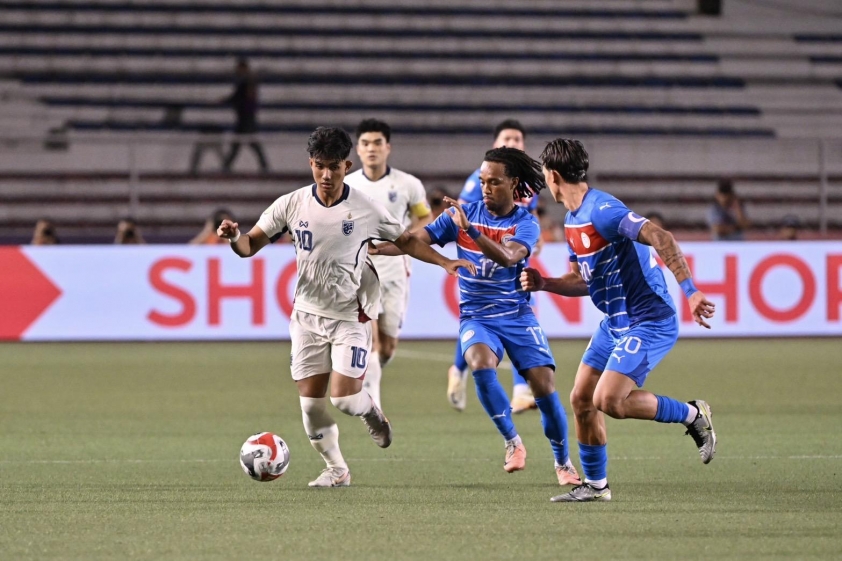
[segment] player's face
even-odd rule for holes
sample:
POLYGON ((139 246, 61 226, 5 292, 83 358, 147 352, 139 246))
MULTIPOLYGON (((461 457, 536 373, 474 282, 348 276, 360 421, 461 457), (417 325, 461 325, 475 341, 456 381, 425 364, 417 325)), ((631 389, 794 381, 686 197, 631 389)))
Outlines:
POLYGON ((391 150, 390 144, 386 140, 384 135, 379 132, 366 132, 361 135, 358 141, 356 150, 361 162, 364 166, 377 168, 385 165, 391 150))
POLYGON ((317 158, 309 158, 310 165, 315 183, 322 189, 329 192, 337 192, 343 188, 344 179, 352 164, 351 160, 324 160, 317 158))
POLYGON ((523 134, 520 130, 514 129, 503 129, 498 135, 495 141, 493 148, 507 147, 525 151, 525 142, 523 134))
POLYGON ((517 183, 516 178, 511 178, 506 175, 505 168, 503 164, 496 162, 483 162, 480 171, 480 182, 482 191, 483 201, 488 209, 495 214, 505 214, 510 211, 514 204, 514 190, 517 183))

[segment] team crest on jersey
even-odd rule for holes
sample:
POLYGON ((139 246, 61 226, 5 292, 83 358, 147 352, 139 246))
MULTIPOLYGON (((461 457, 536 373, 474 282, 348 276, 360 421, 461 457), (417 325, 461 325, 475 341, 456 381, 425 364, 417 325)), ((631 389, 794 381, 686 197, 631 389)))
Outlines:
POLYGON ((393 190, 388 193, 388 195, 389 201, 392 203, 396 202, 397 198, 397 194, 398 195, 396 191, 393 190))
POLYGON ((581 238, 583 246, 587 249, 588 247, 589 249, 591 245, 591 241, 588 235, 584 232, 581 233, 581 238))
POLYGON ((501 243, 504 244, 510 241, 513 237, 513 235, 508 233, 504 235, 501 240, 501 243))
POLYGON ((354 229, 354 220, 342 220, 342 231, 345 236, 350 236, 354 229))

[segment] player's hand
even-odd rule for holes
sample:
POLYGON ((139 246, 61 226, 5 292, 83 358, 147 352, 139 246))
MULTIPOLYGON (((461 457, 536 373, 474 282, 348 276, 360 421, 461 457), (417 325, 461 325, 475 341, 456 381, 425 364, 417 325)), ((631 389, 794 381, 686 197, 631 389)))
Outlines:
POLYGON ((379 248, 373 242, 369 241, 367 245, 367 253, 370 255, 375 255, 379 254, 379 248))
POLYGON ((697 324, 710 330, 711 327, 705 320, 713 317, 715 312, 715 305, 711 302, 707 300, 705 295, 700 290, 690 296, 689 301, 690 309, 694 319, 697 324))
POLYGON ((238 227, 238 223, 226 219, 222 221, 216 232, 218 236, 224 239, 230 239, 236 237, 239 231, 238 227))
POLYGON ((533 268, 525 268, 521 273, 520 280, 523 290, 530 292, 541 291, 545 286, 545 280, 537 270, 533 268))
POLYGON ((466 231, 471 225, 464 211, 459 203, 455 200, 446 196, 442 200, 450 206, 446 211, 451 217, 459 228, 466 231))
POLYGON ((476 268, 475 264, 467 260, 463 259, 457 259, 455 260, 448 260, 443 267, 450 275, 456 276, 458 273, 458 269, 461 268, 467 269, 472 275, 476 275, 476 268))

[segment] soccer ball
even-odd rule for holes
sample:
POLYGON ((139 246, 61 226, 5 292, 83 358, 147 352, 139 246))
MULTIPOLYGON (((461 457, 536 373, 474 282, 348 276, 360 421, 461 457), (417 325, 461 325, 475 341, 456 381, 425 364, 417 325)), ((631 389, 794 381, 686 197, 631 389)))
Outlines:
POLYGON ((289 450, 283 439, 270 432, 265 432, 251 435, 243 445, 240 452, 240 463, 243 470, 248 476, 257 481, 272 481, 283 475, 289 466, 290 458, 289 450))

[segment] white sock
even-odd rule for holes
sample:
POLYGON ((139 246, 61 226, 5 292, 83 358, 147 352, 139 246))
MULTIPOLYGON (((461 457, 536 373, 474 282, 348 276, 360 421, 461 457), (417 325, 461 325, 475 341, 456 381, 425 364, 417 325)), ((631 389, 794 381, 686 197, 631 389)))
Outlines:
POLYGON ((607 478, 603 478, 598 480, 592 480, 585 478, 585 482, 589 484, 593 487, 597 489, 604 489, 607 485, 607 478))
POLYGON ((556 460, 554 463, 556 467, 565 466, 569 468, 573 468, 574 467, 570 459, 569 458, 563 463, 565 464, 559 464, 556 460))
POLYGON ((314 449, 322 456, 328 467, 341 467, 347 469, 347 465, 341 453, 338 442, 339 433, 337 425, 327 411, 327 398, 318 398, 300 397, 304 428, 314 449))
POLYGON ((370 412, 374 405, 373 400, 366 390, 364 389, 356 394, 350 396, 336 397, 331 397, 331 401, 335 407, 345 414, 352 416, 362 416, 370 412))
POLYGON ((368 393, 376 405, 381 409, 380 391, 382 372, 382 367, 379 358, 368 360, 368 366, 365 374, 365 378, 363 383, 363 387, 368 393))
POLYGON ((513 386, 513 397, 518 397, 522 395, 530 394, 531 390, 528 384, 517 384, 513 386))
POLYGON ((686 426, 692 424, 696 418, 699 412, 697 408, 687 403, 688 412, 684 422, 682 423, 686 426))
POLYGON ((520 436, 516 435, 513 439, 505 441, 506 446, 512 445, 517 446, 523 445, 522 444, 522 440, 520 436))

